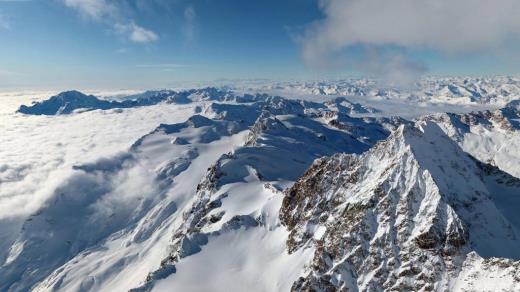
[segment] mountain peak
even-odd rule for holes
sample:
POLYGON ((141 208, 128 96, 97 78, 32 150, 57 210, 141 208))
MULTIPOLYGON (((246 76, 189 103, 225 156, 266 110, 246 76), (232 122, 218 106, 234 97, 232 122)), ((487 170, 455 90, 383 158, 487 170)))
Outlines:
POLYGON ((447 290, 453 282, 468 280, 458 278, 458 273, 465 268, 455 262, 463 260, 471 250, 477 253, 479 263, 485 258, 495 257, 520 258, 520 254, 514 247, 519 245, 518 218, 500 196, 505 193, 513 197, 520 193, 520 183, 506 185, 488 172, 460 149, 437 125, 431 122, 419 122, 414 125, 402 125, 387 138, 362 155, 338 154, 330 158, 319 159, 310 168, 286 193, 280 213, 280 219, 290 232, 287 243, 290 253, 311 246, 315 248, 314 259, 308 271, 292 286, 295 291, 303 291, 307 289, 414 290, 447 290))
MULTIPOLYGON (((67 98, 84 97, 89 96, 77 90, 67 90, 69 91, 64 91, 60 93, 57 95, 58 97, 67 98)), ((90 96, 92 96, 91 94, 90 96)))
POLYGON ((34 115, 46 115, 69 114, 79 109, 110 109, 111 103, 107 101, 98 99, 98 98, 92 95, 86 95, 78 91, 72 90, 68 91, 62 92, 44 101, 34 103, 33 105, 29 106, 21 105, 17 112, 34 115))

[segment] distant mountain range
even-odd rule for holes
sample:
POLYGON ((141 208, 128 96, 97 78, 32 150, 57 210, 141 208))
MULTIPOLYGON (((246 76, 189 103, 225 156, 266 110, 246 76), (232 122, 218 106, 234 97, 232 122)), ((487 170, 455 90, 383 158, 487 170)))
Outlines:
MULTIPOLYGON (((160 103, 187 104, 195 102, 206 102, 210 101, 221 102, 227 102, 248 103, 260 101, 269 100, 276 102, 283 99, 280 97, 275 97, 264 94, 246 94, 239 96, 230 91, 220 89, 212 87, 207 88, 179 91, 166 90, 154 91, 148 91, 143 93, 120 98, 123 101, 107 100, 101 99, 91 95, 87 95, 77 91, 67 91, 40 102, 36 102, 29 106, 21 105, 17 112, 32 115, 56 115, 69 114, 80 111, 119 109, 156 105, 160 103)), ((344 98, 338 98, 330 101, 323 105, 319 105, 323 108, 328 107, 340 107, 340 110, 346 113, 374 113, 378 110, 353 103, 344 98)))
POLYGON ((514 77, 428 77, 406 86, 399 86, 384 84, 372 79, 351 79, 327 81, 315 81, 271 82, 267 81, 254 83, 245 82, 239 85, 229 87, 239 90, 266 92, 274 92, 278 94, 303 95, 332 95, 369 97, 383 99, 400 99, 418 102, 464 104, 495 104, 503 107, 507 102, 517 99, 520 95, 520 78, 514 77))

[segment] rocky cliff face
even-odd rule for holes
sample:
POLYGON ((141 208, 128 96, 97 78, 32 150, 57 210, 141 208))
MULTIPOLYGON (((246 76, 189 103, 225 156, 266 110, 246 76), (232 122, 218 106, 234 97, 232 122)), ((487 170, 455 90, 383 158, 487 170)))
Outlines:
POLYGON ((511 196, 520 197, 520 180, 510 177, 509 183, 504 183, 467 155, 433 123, 420 123, 414 126, 402 126, 385 141, 380 143, 363 155, 349 155, 341 154, 317 160, 305 174, 287 191, 280 213, 281 222, 291 231, 286 244, 290 252, 309 247, 315 248, 314 257, 305 275, 293 284, 292 291, 447 291, 455 288, 468 289, 478 287, 478 281, 500 282, 502 288, 514 290, 520 288, 518 262, 494 257, 520 258, 520 253, 513 248, 520 243, 516 216, 506 210, 493 183, 500 184, 511 196), (477 264, 487 266, 491 273, 481 272, 472 276, 468 269, 477 264))

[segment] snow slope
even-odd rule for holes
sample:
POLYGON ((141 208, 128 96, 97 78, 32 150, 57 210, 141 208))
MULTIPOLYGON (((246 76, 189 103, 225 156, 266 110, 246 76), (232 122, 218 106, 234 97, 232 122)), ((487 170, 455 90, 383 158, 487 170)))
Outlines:
POLYGON ((223 155, 215 165, 209 170, 206 178, 197 186, 197 198, 189 212, 185 213, 186 224, 174 233, 173 238, 172 250, 162 263, 162 267, 151 275, 150 281, 141 288, 146 291, 152 288, 157 291, 166 291, 173 288, 191 287, 195 291, 203 291, 207 289, 218 291, 245 290, 254 282, 258 291, 287 290, 309 258, 310 251, 289 255, 285 247, 286 231, 278 220, 278 213, 283 195, 279 191, 292 183, 312 162, 315 158, 341 151, 360 153, 369 147, 344 132, 328 128, 319 122, 292 115, 277 115, 264 111, 254 124, 243 147, 236 149, 233 153, 223 155), (206 282, 195 281, 200 274, 188 271, 206 271, 210 279, 214 277, 224 285, 216 287, 212 281, 206 282), (238 237, 236 245, 224 246, 227 237, 238 237), (174 271, 165 279, 166 271, 174 271), (272 267, 265 272, 265 266, 272 267), (238 276, 243 281, 235 281, 238 276))

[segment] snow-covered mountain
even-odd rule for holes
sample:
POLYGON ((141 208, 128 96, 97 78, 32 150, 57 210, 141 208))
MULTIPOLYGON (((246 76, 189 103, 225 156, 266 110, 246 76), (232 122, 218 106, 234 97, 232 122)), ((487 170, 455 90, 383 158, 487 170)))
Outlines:
POLYGON ((239 85, 232 86, 232 88, 249 91, 270 92, 281 94, 340 96, 354 96, 378 99, 399 99, 416 102, 459 104, 487 104, 503 106, 507 103, 520 97, 520 79, 512 77, 426 77, 410 85, 403 87, 379 82, 375 79, 349 79, 329 81, 328 80, 311 82, 305 81, 279 82, 262 82, 250 84, 246 83, 239 85))
POLYGON ((520 243, 520 217, 514 206, 520 205, 520 180, 493 167, 476 161, 467 154, 433 122, 422 122, 413 126, 403 125, 386 140, 362 155, 341 154, 318 160, 286 193, 280 214, 283 223, 290 231, 287 243, 289 251, 293 252, 313 246, 315 250, 312 261, 304 274, 292 286, 293 291, 358 291, 457 291, 494 289, 512 291, 520 289, 519 268, 520 251, 516 248, 520 243))
POLYGON ((92 95, 86 95, 77 91, 69 91, 63 92, 44 101, 36 102, 29 106, 23 105, 18 109, 19 113, 34 115, 50 115, 69 114, 75 111, 86 111, 99 109, 104 110, 118 108, 128 108, 154 105, 163 102, 190 103, 194 99, 213 98, 217 100, 226 98, 226 93, 213 88, 209 89, 184 91, 179 93, 174 91, 167 90, 155 91, 148 91, 140 94, 132 95, 125 97, 120 101, 113 101, 100 99, 92 95))
MULTIPOLYGON (((69 171, 45 185, 46 195, 36 210, 24 217, 0 217, 0 227, 22 220, 2 236, 0 259, 0 291, 393 291, 485 291, 497 289, 515 291, 520 289, 520 218, 515 211, 520 204, 520 113, 517 101, 511 99, 502 109, 467 113, 442 113, 425 115, 413 121, 393 116, 344 96, 321 99, 290 99, 263 93, 243 93, 210 87, 201 89, 152 91, 117 99, 102 99, 75 92, 66 92, 28 107, 22 106, 13 117, 41 123, 55 118, 66 124, 83 115, 109 122, 119 115, 134 115, 139 111, 155 107, 186 118, 183 122, 161 123, 116 153, 61 166, 69 171)), ((10 173, 11 165, 0 163, 0 173, 10 173)), ((25 182, 23 173, 20 178, 5 180, 9 183, 25 182)), ((155 115, 148 112, 138 122, 155 115)))
POLYGON ((467 152, 481 161, 498 167, 502 170, 520 178, 520 134, 520 111, 516 101, 509 104, 504 108, 492 111, 473 112, 466 114, 443 113, 425 116, 421 120, 430 120, 439 124, 443 130, 467 152))
MULTIPOLYGON (((281 190, 302 174, 315 158, 340 152, 360 153, 369 149, 374 142, 387 136, 395 121, 390 119, 348 118, 344 113, 365 107, 338 100, 339 107, 326 104, 291 100, 263 95, 247 95, 224 98, 211 89, 189 94, 176 94, 189 96, 187 103, 196 103, 195 114, 185 122, 171 125, 163 124, 150 133, 137 140, 127 152, 91 163, 74 166, 74 175, 61 182, 46 203, 26 220, 20 233, 7 254, 0 276, 3 280, 0 289, 25 290, 40 282, 35 290, 58 289, 100 289, 112 282, 131 288, 144 284, 147 278, 155 279, 157 273, 165 277, 161 264, 168 263, 168 250, 165 246, 173 235, 184 243, 200 220, 215 221, 204 205, 214 198, 218 185, 213 186, 217 169, 223 169, 222 185, 233 185, 246 182, 242 189, 253 186, 252 181, 258 180, 258 187, 268 183, 281 190), (135 282, 129 281, 125 273, 135 273, 134 266, 142 266, 141 277, 135 277, 135 282), (162 254, 163 259, 149 260, 155 253, 162 254), (83 275, 96 274, 94 283, 83 275), (141 181, 131 181, 136 174, 141 181), (162 240, 155 242, 162 232, 162 240), (337 116, 344 118, 335 123, 337 116), (124 259, 127 263, 118 267, 124 259), (150 261, 147 266, 142 260, 150 261), (102 263, 92 259, 102 259, 102 263)), ((251 201, 240 197, 235 199, 245 202, 236 206, 225 215, 223 210, 213 218, 223 217, 221 224, 234 220, 235 216, 249 215, 245 210, 254 211, 267 194, 247 194, 251 201)), ((234 197, 229 194, 222 201, 231 203, 234 197)))
MULTIPOLYGON (((272 104, 279 103, 283 98, 276 96, 270 96, 266 94, 249 94, 237 95, 230 91, 220 89, 213 87, 179 91, 168 90, 148 91, 140 94, 136 94, 118 98, 118 100, 106 100, 98 98, 92 95, 87 95, 77 91, 71 91, 63 92, 46 100, 35 102, 31 106, 21 105, 17 112, 32 115, 55 115, 68 114, 78 111, 102 110, 131 108, 138 107, 155 105, 159 103, 180 104, 190 104, 196 102, 224 102, 247 103, 270 100, 272 104)), ((380 111, 373 108, 354 103, 343 97, 339 97, 330 100, 322 104, 300 101, 303 103, 307 103, 311 109, 315 107, 321 109, 327 108, 333 111, 349 114, 361 114, 376 113, 380 111)))
POLYGON ((108 102, 110 101, 101 100, 92 95, 86 95, 78 91, 66 91, 68 92, 63 92, 44 101, 40 102, 36 102, 30 106, 21 105, 17 112, 26 114, 41 115, 69 114, 78 109, 109 109, 114 107, 114 103, 108 102))

